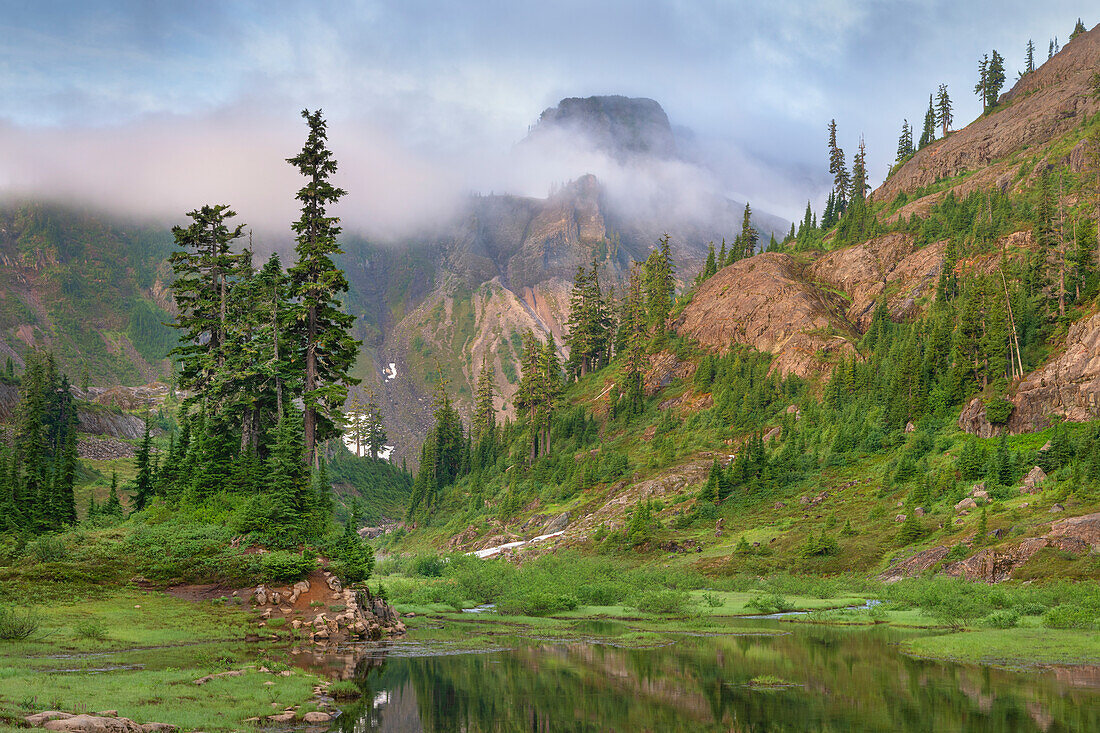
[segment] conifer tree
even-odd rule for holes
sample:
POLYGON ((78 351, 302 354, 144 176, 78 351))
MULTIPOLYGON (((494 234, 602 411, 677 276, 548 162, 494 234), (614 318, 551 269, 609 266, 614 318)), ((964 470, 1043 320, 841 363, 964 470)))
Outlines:
POLYGON ((746 203, 744 208, 741 232, 739 237, 741 244, 741 258, 747 258, 754 255, 759 241, 759 234, 751 222, 751 208, 749 203, 746 203))
POLYGON ((983 112, 988 109, 988 103, 990 83, 990 68, 989 70, 990 63, 988 53, 979 61, 979 78, 974 88, 974 93, 982 101, 983 107, 983 112))
POLYGON ((274 546, 284 549, 296 547, 314 536, 317 524, 314 520, 316 498, 306 467, 301 458, 304 452, 302 419, 297 410, 288 408, 276 427, 276 435, 266 464, 268 489, 265 495, 255 496, 251 510, 260 521, 252 520, 252 528, 263 531, 274 546))
POLYGON ((1070 41, 1071 41, 1078 37, 1078 36, 1087 32, 1087 30, 1080 17, 1078 19, 1074 28, 1070 36, 1070 41))
POLYGON ((611 317, 599 282, 598 265, 594 258, 589 271, 578 265, 570 300, 570 314, 567 323, 569 330, 565 341, 570 350, 569 373, 579 378, 606 363, 610 345, 611 317))
POLYGON ((857 201, 863 202, 866 198, 867 193, 869 189, 867 168, 866 167, 866 152, 863 138, 861 137, 857 154, 854 156, 852 170, 852 180, 849 200, 854 202, 857 201))
MULTIPOLYGON (((660 240, 658 246, 651 252, 644 265, 644 277, 643 281, 646 299, 646 311, 650 327, 658 332, 664 331, 671 310, 675 287, 674 274, 674 267, 671 255, 670 238, 666 233, 660 240)), ((739 254, 736 247, 734 254, 739 254)))
POLYGON ((146 417, 142 442, 136 454, 135 459, 136 474, 133 492, 131 496, 131 503, 136 511, 142 511, 151 501, 154 494, 154 487, 151 460, 151 437, 148 417, 146 417))
POLYGON ((835 118, 830 123, 828 129, 829 134, 828 143, 828 148, 830 165, 829 170, 833 178, 833 191, 835 195, 835 201, 836 213, 838 218, 846 209, 849 184, 849 179, 844 152, 837 144, 837 130, 835 118))
POLYGON ((109 495, 107 500, 102 510, 102 514, 118 518, 123 516, 123 510, 118 492, 117 472, 112 472, 109 495))
POLYGON ((495 369, 486 358, 483 362, 477 381, 475 407, 472 428, 472 437, 479 442, 494 439, 496 431, 496 410, 494 402, 495 394, 495 369))
POLYGON ((936 116, 933 103, 933 97, 930 93, 928 108, 926 112, 921 136, 918 143, 918 149, 923 148, 931 143, 935 141, 936 116))
POLYGON ((170 352, 179 362, 178 387, 194 391, 194 400, 201 399, 212 409, 219 407, 222 396, 213 392, 214 377, 225 363, 229 312, 230 291, 241 275, 243 256, 233 252, 233 243, 243 232, 244 224, 232 226, 228 222, 237 215, 227 205, 206 205, 187 213, 193 222, 186 227, 176 226, 171 229, 179 249, 169 257, 175 277, 171 287, 178 312, 173 326, 180 331, 180 345, 170 352))
POLYGON ((377 460, 379 455, 385 450, 385 445, 388 439, 388 435, 385 429, 381 410, 375 399, 373 392, 366 408, 366 443, 371 460, 377 460))
POLYGON ((1056 39, 1051 39, 1049 43, 1048 50, 1048 61, 1051 60, 1056 52, 1056 39))
POLYGON ((297 346, 305 366, 302 392, 305 457, 308 462, 316 464, 318 442, 335 435, 334 422, 339 421, 339 409, 346 399, 348 386, 359 382, 349 375, 361 344, 349 335, 355 318, 344 311, 338 297, 348 289, 347 279, 331 258, 341 253, 336 237, 341 231, 338 218, 328 215, 328 207, 336 203, 347 192, 330 184, 329 178, 337 171, 337 164, 327 145, 327 129, 321 111, 302 110, 309 132, 303 151, 286 161, 296 167, 307 180, 295 197, 302 203, 300 218, 291 226, 296 235, 296 261, 289 271, 295 303, 295 319, 298 336, 297 346))
MULTIPOLYGON (((896 157, 895 164, 900 164, 909 158, 913 153, 913 144, 912 131, 906 118, 903 122, 902 130, 899 139, 896 157)), ((825 218, 828 218, 829 211, 827 207, 825 218)))
POLYGON ((987 90, 986 107, 991 108, 996 105, 1002 89, 1006 80, 1005 72, 1004 59, 996 50, 993 50, 989 60, 987 72, 987 90))
POLYGON ((1035 72, 1035 46, 1032 40, 1030 38, 1026 46, 1025 63, 1025 74, 1035 72))
POLYGON ((951 125, 953 121, 952 102, 948 93, 948 89, 946 84, 940 84, 938 93, 936 97, 936 117, 937 123, 942 127, 942 136, 946 138, 951 125))

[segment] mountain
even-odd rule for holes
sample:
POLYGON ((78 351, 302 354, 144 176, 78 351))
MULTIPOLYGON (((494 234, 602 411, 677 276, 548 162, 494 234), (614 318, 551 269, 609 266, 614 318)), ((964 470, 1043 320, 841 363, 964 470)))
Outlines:
POLYGON ((676 143, 668 117, 659 103, 651 99, 613 95, 562 99, 557 106, 544 110, 523 143, 537 144, 546 137, 561 135, 572 138, 580 137, 586 139, 594 148, 608 153, 621 161, 637 155, 668 159, 676 157, 676 143))

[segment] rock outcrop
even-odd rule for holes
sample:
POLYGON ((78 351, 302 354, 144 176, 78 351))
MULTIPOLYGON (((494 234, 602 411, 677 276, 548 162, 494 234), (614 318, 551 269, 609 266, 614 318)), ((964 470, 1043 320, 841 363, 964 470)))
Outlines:
POLYGON ((800 266, 787 254, 765 253, 738 262, 721 270, 702 284, 675 324, 676 331, 720 352, 726 352, 733 343, 747 345, 776 355, 774 366, 782 373, 806 377, 827 372, 830 368, 823 358, 855 354, 853 343, 860 336, 842 316, 845 306, 841 299, 806 280, 800 266))
POLYGON ((865 332, 870 325, 878 299, 885 293, 891 318, 900 321, 917 315, 919 302, 925 296, 933 293, 942 267, 946 242, 940 242, 917 250, 913 235, 902 233, 893 233, 872 239, 862 244, 830 252, 813 263, 808 270, 812 277, 834 288, 844 291, 851 300, 845 315, 850 322, 865 332))
POLYGON ((1027 147, 1041 145, 1073 129, 1086 117, 1100 111, 1100 101, 1091 96, 1090 77, 1100 66, 1100 25, 1068 43, 1060 52, 1032 73, 1023 76, 1011 90, 1003 95, 992 113, 920 150, 873 193, 876 200, 887 202, 903 192, 910 192, 944 178, 951 178, 968 171, 978 171, 1027 147))
POLYGON ((1015 571, 1041 550, 1050 546, 1066 552, 1081 553, 1100 550, 1100 512, 1053 522, 1049 531, 1043 536, 1029 538, 1017 543, 985 548, 964 559, 945 563, 951 548, 940 546, 927 549, 894 564, 878 577, 885 582, 894 582, 906 577, 913 577, 937 569, 943 575, 990 583, 996 583, 1009 579, 1015 571))
POLYGON ((1071 326, 1063 350, 1041 368, 1027 376, 1018 386, 1010 398, 1013 409, 1006 424, 1002 427, 993 425, 986 419, 984 402, 976 397, 963 409, 958 423, 961 430, 986 438, 1006 428, 1011 435, 1048 428, 1054 415, 1072 422, 1090 421, 1100 417, 1100 312, 1071 326))

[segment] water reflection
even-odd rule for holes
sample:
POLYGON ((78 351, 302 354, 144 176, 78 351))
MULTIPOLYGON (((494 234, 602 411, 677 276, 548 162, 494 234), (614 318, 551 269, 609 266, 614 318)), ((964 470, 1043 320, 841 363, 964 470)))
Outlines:
POLYGON ((395 645, 363 654, 344 649, 348 662, 334 665, 363 688, 364 698, 337 721, 342 733, 365 731, 487 732, 522 731, 1090 731, 1100 731, 1100 671, 1091 667, 1026 673, 915 660, 901 655, 896 645, 903 632, 886 629, 848 629, 783 625, 784 635, 682 636, 671 646, 640 650, 598 644, 515 641, 511 648, 472 654, 422 655, 432 650, 415 644, 395 645), (768 674, 796 685, 765 689, 751 681, 768 674))

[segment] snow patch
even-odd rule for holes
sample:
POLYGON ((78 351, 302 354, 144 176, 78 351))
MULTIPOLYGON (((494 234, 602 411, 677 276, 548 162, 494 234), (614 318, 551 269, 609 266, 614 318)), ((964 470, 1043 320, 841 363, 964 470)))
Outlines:
POLYGON ((494 556, 506 550, 512 549, 535 543, 559 536, 563 534, 564 530, 552 533, 538 536, 530 540, 512 542, 475 551, 466 554, 477 556, 479 558, 486 558, 494 556))
POLYGON ((383 368, 382 375, 387 382, 395 380, 398 374, 395 362, 390 362, 387 367, 383 368))

